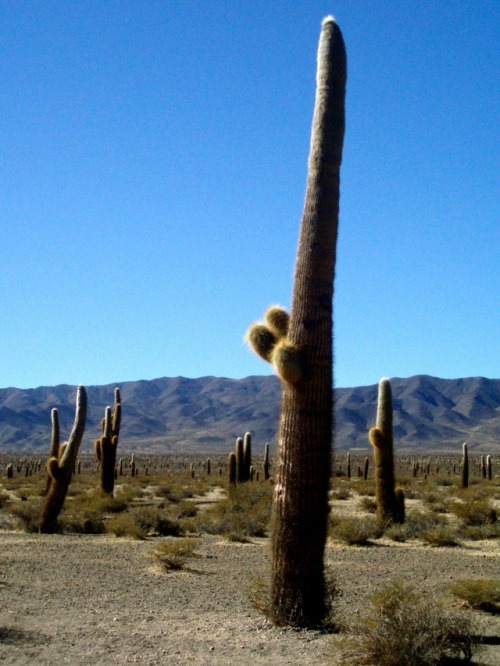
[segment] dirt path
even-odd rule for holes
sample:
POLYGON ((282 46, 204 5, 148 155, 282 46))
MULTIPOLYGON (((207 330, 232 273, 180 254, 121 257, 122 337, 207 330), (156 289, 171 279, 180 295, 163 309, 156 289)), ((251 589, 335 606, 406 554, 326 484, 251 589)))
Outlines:
MULTIPOLYGON (((34 535, 4 531, 0 536, 1 611, 0 616, 0 661, 6 664, 71 665, 121 664, 125 663, 181 665, 288 664, 323 665, 335 663, 335 637, 314 632, 300 632, 270 628, 249 603, 246 589, 256 577, 265 575, 268 567, 267 539, 255 539, 249 544, 233 544, 208 535, 201 538, 198 548, 200 554, 189 572, 162 573, 148 555, 157 541, 130 541, 107 536, 63 535, 34 535)), ((328 556, 344 594, 339 603, 339 613, 352 619, 363 609, 368 594, 390 580, 409 579, 424 589, 433 590, 456 577, 499 577, 500 546, 489 542, 470 544, 466 548, 436 549, 381 540, 377 546, 361 548, 329 545, 328 556)), ((480 628, 485 635, 500 637, 500 618, 474 613, 482 618, 480 628)), ((475 664, 500 665, 500 646, 491 645, 475 660, 475 664)))

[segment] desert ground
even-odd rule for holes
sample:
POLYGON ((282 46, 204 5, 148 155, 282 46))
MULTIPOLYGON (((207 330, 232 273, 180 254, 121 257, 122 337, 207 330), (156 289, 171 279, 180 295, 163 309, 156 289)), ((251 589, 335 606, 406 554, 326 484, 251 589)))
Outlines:
MULTIPOLYGON (((268 538, 251 538, 248 543, 231 542, 217 535, 197 535, 197 557, 190 560, 186 570, 164 572, 150 553, 156 543, 173 537, 137 540, 106 535, 67 534, 42 535, 4 529, 0 534, 0 579, 1 583, 0 660, 4 664, 73 665, 118 664, 226 665, 241 664, 326 664, 347 663, 342 657, 346 636, 271 627, 250 602, 248 590, 259 577, 266 577, 269 567, 268 538)), ((471 541, 454 548, 430 547, 417 541, 397 543, 384 537, 369 546, 350 546, 328 541, 327 559, 342 594, 338 599, 337 615, 349 624, 363 613, 372 592, 391 580, 410 580, 424 593, 444 590, 453 578, 500 578, 500 546, 497 540, 471 541)), ((476 634, 486 643, 472 663, 492 666, 500 664, 500 616, 472 610, 463 611, 459 601, 449 599, 451 606, 474 617, 476 634)))

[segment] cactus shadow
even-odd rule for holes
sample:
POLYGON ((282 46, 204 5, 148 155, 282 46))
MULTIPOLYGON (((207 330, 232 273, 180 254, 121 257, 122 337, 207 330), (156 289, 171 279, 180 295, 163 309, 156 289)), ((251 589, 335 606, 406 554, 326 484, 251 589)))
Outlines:
POLYGON ((19 628, 2 626, 0 629, 0 644, 12 645, 26 642, 32 644, 42 644, 50 642, 50 637, 42 633, 31 630, 26 630, 19 628))

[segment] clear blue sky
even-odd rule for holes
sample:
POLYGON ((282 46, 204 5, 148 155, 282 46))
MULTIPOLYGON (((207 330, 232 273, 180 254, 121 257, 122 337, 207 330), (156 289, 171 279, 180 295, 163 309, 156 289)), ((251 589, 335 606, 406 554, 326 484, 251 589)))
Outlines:
POLYGON ((304 197, 315 82, 316 51, 322 17, 333 13, 343 32, 348 52, 347 127, 341 181, 341 214, 335 294, 335 385, 344 386, 374 384, 381 376, 500 377, 499 63, 500 4, 497 0, 346 0, 289 2, 268 0, 2 0, 0 7, 0 312, 0 386, 27 387, 65 383, 102 384, 177 375, 243 377, 272 371, 241 342, 246 329, 273 302, 289 305, 297 239, 304 197))

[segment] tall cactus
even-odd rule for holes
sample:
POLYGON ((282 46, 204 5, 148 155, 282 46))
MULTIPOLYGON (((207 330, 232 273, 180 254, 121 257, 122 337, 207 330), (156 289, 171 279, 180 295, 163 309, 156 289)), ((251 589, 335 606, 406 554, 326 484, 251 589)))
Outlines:
POLYGON ((52 410, 52 438, 51 449, 47 464, 47 468, 50 478, 50 485, 44 501, 41 518, 40 533, 54 533, 57 529, 57 519, 62 509, 72 475, 74 471, 78 452, 84 433, 87 409, 87 398, 85 389, 81 385, 77 387, 76 408, 74 423, 68 442, 59 446, 59 425, 56 411, 52 410))
POLYGON ((369 430, 369 440, 373 447, 374 467, 374 473, 376 488, 377 517, 384 524, 390 524, 394 522, 400 522, 401 513, 398 509, 398 504, 395 492, 394 475, 393 440, 393 410, 391 384, 388 379, 384 378, 379 381, 378 392, 378 401, 376 426, 369 430))
POLYGON ((266 311, 263 324, 254 324, 248 332, 247 339, 256 352, 272 363, 281 380, 282 392, 277 474, 273 509, 270 617, 276 625, 315 626, 323 622, 327 612, 326 591, 323 562, 326 537, 333 422, 333 359, 332 306, 338 224, 340 168, 344 134, 346 67, 345 47, 341 32, 333 18, 323 20, 318 52, 317 87, 310 148, 306 194, 298 245, 290 316, 281 308, 272 307, 266 311))
POLYGON ((114 396, 114 407, 112 412, 111 407, 106 407, 104 419, 102 421, 102 436, 96 440, 94 446, 97 459, 100 464, 100 483, 101 491, 105 494, 112 495, 114 490, 116 455, 121 422, 121 398, 119 389, 115 387, 114 396))

